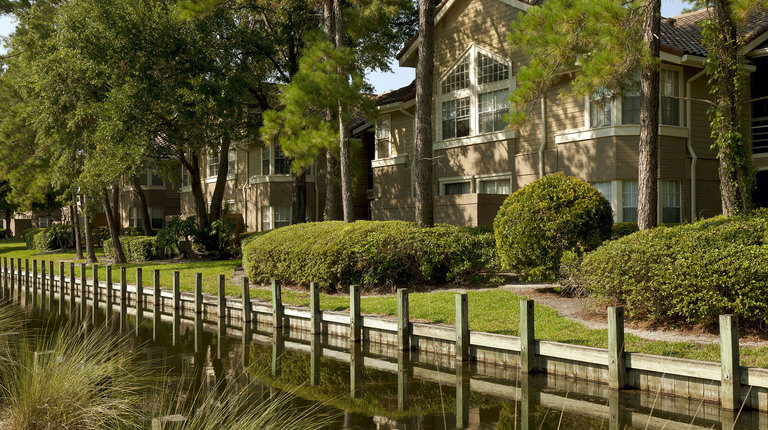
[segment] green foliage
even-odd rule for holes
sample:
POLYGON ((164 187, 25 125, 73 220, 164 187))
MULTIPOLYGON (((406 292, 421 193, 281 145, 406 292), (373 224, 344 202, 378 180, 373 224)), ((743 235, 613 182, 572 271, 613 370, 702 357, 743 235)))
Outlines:
MULTIPOLYGON (((137 262, 154 260, 159 256, 155 244, 155 238, 143 236, 121 236, 120 241, 125 255, 126 261, 137 262)), ((113 252, 112 239, 106 239, 104 242, 103 250, 105 258, 114 258, 113 252)))
POLYGON ((515 126, 522 125, 538 100, 552 87, 560 81, 565 73, 573 73, 573 80, 562 91, 565 96, 581 96, 591 94, 603 86, 620 93, 637 81, 637 72, 645 62, 652 61, 643 43, 640 28, 642 19, 643 1, 631 0, 623 2, 583 0, 549 0, 529 9, 525 14, 521 12, 513 23, 510 38, 513 51, 519 49, 529 56, 530 61, 516 72, 517 86, 510 96, 512 107, 510 122, 515 126))
POLYGON ((110 238, 109 228, 102 226, 96 227, 95 225, 92 230, 92 234, 94 243, 94 247, 101 247, 105 246, 105 242, 110 238))
POLYGON ((701 325, 714 328, 718 323, 718 315, 730 313, 738 315, 744 324, 765 328, 768 324, 768 214, 762 213, 751 217, 717 217, 669 228, 663 227, 636 233, 608 243, 585 256, 579 270, 572 278, 603 304, 625 304, 629 315, 634 318, 667 324, 701 325))
POLYGON ((566 251, 572 251, 579 255, 596 248, 610 236, 613 222, 611 205, 598 190, 582 180, 556 173, 535 181, 512 194, 507 198, 497 214, 494 225, 498 252, 503 269, 513 270, 525 280, 542 281, 553 281, 558 272, 562 255, 566 251))
POLYGON ((158 249, 162 249, 169 255, 183 255, 189 257, 191 250, 191 245, 190 238, 198 235, 199 229, 195 217, 188 217, 182 220, 179 216, 174 216, 168 221, 163 229, 159 230, 155 238, 155 244, 158 249), (178 245, 181 240, 185 241, 185 246, 183 250, 178 245))
POLYGON ((74 238, 71 225, 65 224, 58 224, 45 228, 38 228, 28 229, 23 232, 22 236, 26 244, 27 250, 47 251, 57 249, 63 249, 69 247, 74 242, 74 238))
POLYGON ((612 227, 611 238, 613 240, 623 237, 636 232, 639 230, 637 222, 622 222, 620 223, 614 223, 612 227))
POLYGON ((456 227, 443 225, 428 229, 418 229, 414 223, 358 221, 354 223, 334 222, 307 223, 280 228, 267 234, 255 237, 243 246, 243 263, 250 279, 256 282, 266 282, 273 278, 304 285, 314 281, 326 286, 360 284, 371 286, 391 286, 425 282, 434 283, 464 281, 481 272, 494 270, 492 258, 494 243, 492 235, 472 235, 456 227))

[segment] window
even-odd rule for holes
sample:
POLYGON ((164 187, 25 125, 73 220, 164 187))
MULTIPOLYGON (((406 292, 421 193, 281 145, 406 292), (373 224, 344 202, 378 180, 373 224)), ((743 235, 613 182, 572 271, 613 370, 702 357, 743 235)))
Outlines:
POLYGON ((211 152, 208 157, 208 177, 218 177, 218 171, 219 167, 220 157, 218 152, 211 152))
POLYGON ((188 170, 183 166, 182 165, 181 172, 181 183, 182 187, 190 187, 191 185, 190 180, 190 176, 188 170))
POLYGON ((486 194, 511 194, 510 178, 505 179, 491 180, 480 181, 480 192, 486 194))
POLYGON ((275 170, 274 174, 283 175, 290 174, 290 163, 282 150, 279 146, 275 146, 275 152, 274 156, 275 156, 274 162, 275 170))
POLYGON ((390 116, 383 116, 378 121, 376 127, 376 158, 387 158, 391 156, 391 120, 390 116))
POLYGON ((467 194, 471 193, 471 186, 470 182, 459 182, 457 183, 450 183, 444 184, 444 195, 449 196, 447 195, 452 195, 467 194))
POLYGON ((237 172, 237 148, 230 148, 228 158, 228 175, 227 173, 228 178, 233 177, 237 172))
POLYGON ((667 125, 679 126, 680 124, 679 72, 675 70, 661 69, 660 74, 661 116, 661 123, 667 125))
POLYGON ((266 175, 264 176, 270 175, 270 147, 265 145, 262 149, 262 175, 266 175))
POLYGON ((662 194, 661 198, 662 202, 662 223, 679 223, 682 221, 681 210, 681 191, 682 185, 680 180, 662 180, 661 183, 661 188, 662 194))
POLYGON ((158 230, 163 228, 164 216, 164 212, 162 208, 149 208, 151 224, 152 229, 158 229, 158 230))
POLYGON ((622 181, 622 222, 637 222, 638 218, 637 208, 638 202, 638 181, 622 181))
POLYGON ((479 98, 478 119, 480 133, 484 133, 503 130, 506 126, 505 116, 509 111, 508 91, 506 89, 497 91, 480 94, 479 98))
POLYGON ((142 211, 137 207, 131 207, 129 213, 129 227, 133 228, 137 228, 142 227, 143 223, 142 211))
POLYGON ((506 128, 505 116, 509 111, 508 95, 510 84, 510 66, 507 60, 502 59, 473 45, 442 79, 441 83, 440 100, 438 105, 441 116, 440 132, 442 140, 465 137, 478 134, 502 131, 506 128))
POLYGON ((612 185, 610 181, 601 181, 599 182, 592 182, 591 184, 610 202, 612 202, 612 189, 611 185, 612 185))
POLYGON ((595 128, 609 126, 611 125, 611 93, 605 88, 600 88, 590 97, 589 101, 590 123, 590 127, 595 128))
POLYGON ((4 229, 5 227, 4 220, 0 219, 0 229, 4 229))
POLYGON ((38 220, 38 228, 47 228, 48 226, 48 217, 39 217, 38 220))
POLYGON ((164 186, 164 181, 162 176, 158 175, 155 170, 147 166, 145 166, 138 172, 137 176, 139 180, 139 184, 142 186, 151 186, 160 187, 164 186))
POLYGON ((640 95, 638 87, 626 91, 623 97, 622 104, 622 124, 627 125, 636 124, 640 124, 640 95))
POLYGON ((291 207, 262 207, 262 231, 266 231, 290 225, 291 223, 291 207))

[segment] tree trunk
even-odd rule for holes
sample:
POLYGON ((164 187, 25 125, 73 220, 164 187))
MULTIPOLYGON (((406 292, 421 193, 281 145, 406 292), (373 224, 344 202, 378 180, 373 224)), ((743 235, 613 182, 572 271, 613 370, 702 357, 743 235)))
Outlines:
POLYGON ((144 236, 153 236, 153 231, 151 225, 151 221, 146 197, 143 191, 143 189, 138 178, 134 176, 133 181, 134 194, 139 201, 140 205, 140 209, 142 213, 142 227, 144 236))
POLYGON ((112 193, 112 208, 113 218, 115 221, 119 232, 122 227, 120 211, 120 183, 116 182, 111 189, 112 193))
POLYGON ((93 227, 91 223, 91 211, 88 207, 89 201, 83 196, 81 196, 81 203, 83 207, 83 220, 86 251, 86 264, 93 264, 98 261, 95 254, 95 247, 93 235, 93 227))
POLYGON ((432 176, 432 113, 433 91, 434 53, 434 14, 435 6, 433 0, 419 0, 419 34, 418 57, 416 77, 415 136, 415 173, 416 221, 420 227, 431 227, 434 223, 432 176))
MULTIPOLYGON (((336 220, 340 219, 340 192, 339 185, 337 180, 340 176, 338 160, 333 149, 329 148, 326 152, 326 191, 325 220, 336 220)), ((324 0, 324 32, 329 41, 335 44, 334 0, 324 0)), ((333 112, 329 110, 325 114, 327 123, 333 123, 336 119, 333 112)))
POLYGON ((213 194, 211 200, 209 216, 208 222, 211 223, 221 218, 222 210, 222 204, 227 182, 229 159, 228 161, 231 142, 230 137, 223 137, 220 149, 219 164, 217 178, 213 194))
POLYGON ((749 131, 746 121, 748 115, 745 108, 745 96, 746 80, 742 66, 744 59, 741 54, 741 43, 733 17, 731 0, 715 0, 710 13, 715 16, 710 16, 715 30, 708 47, 711 55, 715 57, 711 63, 709 71, 711 82, 715 84, 715 107, 712 119, 718 150, 721 201, 723 215, 730 216, 748 212, 751 206, 751 193, 754 180, 751 149, 749 142, 749 131))
POLYGON ((106 216, 112 244, 114 257, 113 258, 115 264, 124 264, 126 260, 122 245, 119 239, 120 235, 119 228, 112 205, 110 204, 109 193, 105 189, 104 196, 104 201, 103 203, 106 216))
POLYGON ((292 215, 291 224, 298 224, 306 222, 307 198, 307 191, 306 172, 302 171, 299 175, 291 170, 292 188, 292 215))
POLYGON ((74 191, 72 194, 73 199, 73 203, 70 207, 70 211, 71 213, 75 239, 76 257, 77 261, 83 259, 82 233, 81 232, 80 218, 78 213, 77 204, 77 197, 74 191))
POLYGON ((190 183, 195 205, 195 211, 198 225, 201 230, 207 230, 209 225, 206 199, 203 192, 201 175, 199 162, 200 156, 197 152, 192 152, 191 156, 188 160, 182 150, 179 150, 178 156, 180 161, 190 174, 190 183))
MULTIPOLYGON (((352 194, 350 146, 349 116, 345 110, 342 99, 338 99, 338 111, 340 142, 340 156, 341 188, 342 206, 343 218, 345 222, 353 222, 354 218, 352 194)), ((344 27, 343 4, 342 0, 336 0, 334 3, 335 37, 335 44, 337 49, 341 49, 345 46, 344 37, 344 27)), ((337 69, 339 85, 343 86, 348 85, 349 78, 347 73, 341 65, 337 69)))
POLYGON ((5 238, 11 238, 11 229, 10 227, 12 219, 13 212, 11 210, 7 209, 6 211, 5 209, 4 219, 5 233, 4 231, 5 238))
POLYGON ((638 178, 638 227, 642 230, 654 228, 657 224, 658 174, 658 143, 659 109, 660 98, 659 91, 659 66, 657 60, 659 56, 660 14, 661 0, 647 0, 645 13, 643 21, 643 41, 648 47, 653 61, 643 66, 641 77, 641 87, 640 96, 641 100, 640 123, 638 178))

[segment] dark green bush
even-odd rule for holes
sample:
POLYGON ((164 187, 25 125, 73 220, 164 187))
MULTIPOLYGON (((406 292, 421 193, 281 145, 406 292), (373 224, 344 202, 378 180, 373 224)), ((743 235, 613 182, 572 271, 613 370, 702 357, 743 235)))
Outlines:
POLYGON ((674 227, 662 227, 633 234, 607 243, 593 252, 585 255, 578 271, 571 277, 602 303, 626 305, 630 317, 669 324, 717 326, 719 314, 731 313, 739 315, 744 323, 764 328, 768 326, 768 220, 768 213, 747 217, 717 217, 674 227))
POLYGON ((109 228, 100 226, 98 227, 93 227, 92 234, 94 242, 94 247, 104 247, 104 242, 110 238, 109 228))
POLYGON ((254 235, 243 247, 243 263, 249 277, 256 282, 266 282, 273 277, 288 282, 306 284, 312 281, 325 285, 345 285, 356 284, 393 286, 424 282, 434 283, 463 281, 481 272, 494 270, 493 250, 495 246, 493 237, 488 234, 473 235, 457 227, 441 225, 428 229, 419 229, 414 223, 358 221, 354 223, 334 222, 307 223, 280 228, 263 235, 254 235))
POLYGON ((32 250, 47 251, 53 249, 55 238, 52 232, 45 228, 32 228, 23 231, 22 236, 28 250, 32 250))
POLYGON ((533 182, 512 194, 505 200, 496 217, 494 227, 499 258, 504 269, 515 271, 523 280, 550 281, 556 278, 563 252, 572 251, 579 255, 594 249, 610 236, 613 222, 611 205, 598 190, 580 179, 566 176, 562 173, 555 173, 533 182))
MULTIPOLYGON (((120 236, 120 242, 123 248, 126 260, 134 262, 147 261, 156 259, 158 255, 155 244, 155 238, 143 236, 120 236)), ((111 239, 105 239, 103 248, 104 256, 110 259, 114 257, 113 245, 111 239)))
POLYGON ((620 223, 614 223, 612 227, 611 239, 614 240, 629 235, 638 231, 638 224, 633 222, 622 222, 620 223))

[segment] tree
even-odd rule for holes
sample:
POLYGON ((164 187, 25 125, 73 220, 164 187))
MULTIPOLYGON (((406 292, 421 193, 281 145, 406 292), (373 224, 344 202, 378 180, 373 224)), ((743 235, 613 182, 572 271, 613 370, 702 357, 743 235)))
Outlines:
POLYGON ((420 227, 430 227, 434 224, 432 180, 432 115, 434 52, 434 16, 435 4, 433 0, 419 0, 419 32, 418 61, 416 75, 415 141, 415 169, 416 221, 420 227))
POLYGON ((3 213, 3 217, 5 230, 3 237, 7 238, 11 238, 11 230, 10 226, 14 212, 16 211, 16 207, 8 198, 11 193, 11 187, 7 180, 0 180, 0 209, 3 213))
POLYGON ((512 108, 510 120, 513 127, 521 127, 533 108, 533 102, 545 96, 546 92, 564 76, 573 76, 569 89, 562 91, 565 96, 586 96, 598 92, 607 94, 606 101, 637 85, 637 75, 640 71, 641 103, 641 132, 639 142, 639 161, 638 226, 644 230, 656 226, 659 75, 659 46, 660 0, 628 1, 549 0, 540 6, 532 8, 514 23, 510 39, 513 47, 523 50, 529 57, 529 63, 519 69, 517 76, 517 87, 510 97, 512 108))

